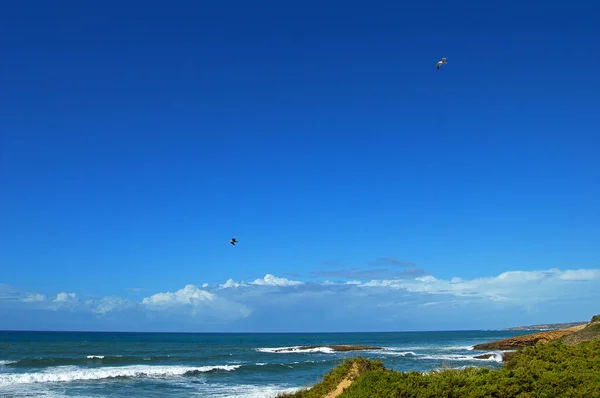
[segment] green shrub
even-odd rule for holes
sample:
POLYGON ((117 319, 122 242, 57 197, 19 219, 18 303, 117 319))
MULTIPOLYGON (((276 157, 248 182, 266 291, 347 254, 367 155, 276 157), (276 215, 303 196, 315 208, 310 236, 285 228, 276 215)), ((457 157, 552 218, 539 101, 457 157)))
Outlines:
MULTIPOLYGON (((362 371, 354 382, 341 394, 339 398, 356 398, 360 397, 375 398, 485 398, 555 398, 559 397, 578 398, 600 397, 600 338, 573 346, 568 346, 559 341, 520 350, 501 369, 493 370, 472 367, 461 370, 448 369, 435 371, 425 374, 418 372, 398 372, 385 369, 381 361, 374 362, 358 357, 359 367, 362 371)), ((334 389, 339 382, 347 375, 352 366, 353 360, 348 360, 340 366, 330 371, 321 383, 310 389, 288 396, 298 398, 321 398, 334 389)))
POLYGON ((351 374, 352 367, 356 366, 357 376, 363 373, 385 368, 381 361, 372 361, 358 356, 357 358, 345 360, 342 364, 328 372, 325 376, 322 382, 309 389, 302 390, 293 394, 282 394, 278 395, 278 398, 284 398, 288 397, 299 398, 320 398, 324 396, 335 389, 340 382, 351 374))

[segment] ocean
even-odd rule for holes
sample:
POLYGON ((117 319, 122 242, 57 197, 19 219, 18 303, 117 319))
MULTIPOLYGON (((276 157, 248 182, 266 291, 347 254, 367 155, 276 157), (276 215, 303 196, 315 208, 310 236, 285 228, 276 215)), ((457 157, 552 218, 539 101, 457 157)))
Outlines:
POLYGON ((290 392, 319 382, 326 373, 345 359, 359 355, 380 360, 390 369, 405 371, 415 370, 424 372, 444 366, 459 368, 467 366, 483 366, 496 369, 501 365, 500 352, 473 351, 472 345, 532 332, 522 331, 448 331, 444 332, 345 333, 220 334, 216 333, 121 333, 91 332, 0 332, 0 397, 109 397, 113 398, 158 397, 275 397, 278 392, 290 392), (382 351, 333 352, 322 346, 335 344, 355 344, 383 347, 382 351), (307 345, 318 347, 307 351, 300 351, 293 347, 307 345), (483 360, 473 358, 484 353, 494 354, 491 358, 483 360), (285 352, 274 352, 279 348, 290 348, 285 352))

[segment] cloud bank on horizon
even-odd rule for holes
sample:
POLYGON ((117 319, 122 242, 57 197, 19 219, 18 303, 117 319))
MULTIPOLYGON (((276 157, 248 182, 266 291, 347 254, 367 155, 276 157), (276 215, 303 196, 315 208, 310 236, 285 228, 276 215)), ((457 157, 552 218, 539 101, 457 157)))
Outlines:
POLYGON ((379 259, 369 266, 389 266, 368 270, 354 268, 319 274, 339 277, 335 279, 303 281, 268 274, 252 281, 238 281, 231 279, 217 285, 190 283, 176 291, 156 292, 140 299, 130 297, 140 293, 140 288, 127 289, 123 297, 111 296, 97 298, 81 297, 73 292, 59 292, 52 296, 22 290, 6 284, 0 284, 0 330, 80 330, 217 332, 366 331, 476 329, 494 329, 523 324, 585 320, 598 311, 597 302, 600 285, 600 269, 553 269, 533 271, 508 271, 495 276, 471 279, 453 278, 447 281, 427 274, 410 263, 401 263, 391 259, 379 259), (389 278, 376 278, 386 273, 389 278))

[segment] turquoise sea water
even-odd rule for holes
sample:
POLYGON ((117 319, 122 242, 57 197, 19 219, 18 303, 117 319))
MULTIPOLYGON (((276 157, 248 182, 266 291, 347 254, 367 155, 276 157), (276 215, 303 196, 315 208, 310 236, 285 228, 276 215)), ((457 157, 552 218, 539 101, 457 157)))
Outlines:
POLYGON ((486 351, 472 351, 472 345, 526 333, 522 331, 453 331, 441 332, 283 334, 126 333, 52 332, 0 332, 0 397, 250 397, 274 397, 279 391, 290 391, 319 382, 326 373, 345 359, 359 355, 382 360, 388 368, 405 371, 411 370, 426 371, 442 367, 442 362, 451 367, 476 366, 497 367, 501 365, 499 352, 489 360, 473 359, 486 351), (385 347, 383 351, 370 351, 335 353, 323 347, 309 351, 277 353, 272 349, 308 345, 322 346, 332 344, 358 344, 385 347))

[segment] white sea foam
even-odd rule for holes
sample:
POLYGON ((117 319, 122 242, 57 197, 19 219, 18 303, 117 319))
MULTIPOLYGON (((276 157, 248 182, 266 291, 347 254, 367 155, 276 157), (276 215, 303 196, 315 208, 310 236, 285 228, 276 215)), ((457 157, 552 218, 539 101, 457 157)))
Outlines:
POLYGON ((134 366, 94 368, 80 368, 72 366, 62 366, 51 368, 44 372, 18 373, 0 374, 0 387, 18 384, 66 382, 89 380, 97 380, 120 377, 125 377, 132 378, 136 377, 157 378, 162 378, 183 376, 190 373, 197 372, 203 373, 217 370, 232 371, 240 367, 239 365, 202 366, 198 367, 178 366, 156 366, 136 365, 134 366))
POLYGON ((247 398, 275 398, 278 394, 285 393, 294 393, 302 389, 298 387, 288 387, 280 385, 267 385, 263 386, 249 385, 235 385, 215 384, 211 383, 200 386, 196 386, 198 396, 204 397, 208 396, 216 398, 238 398, 242 397, 247 398))
POLYGON ((463 350, 468 351, 474 350, 472 345, 452 346, 444 346, 430 345, 428 346, 395 346, 383 347, 386 349, 396 350, 411 351, 420 351, 427 350, 425 351, 440 350, 455 350, 459 351, 463 350))
POLYGON ((401 351, 393 349, 389 349, 387 348, 382 350, 372 351, 371 352, 379 354, 387 355, 392 356, 397 356, 404 357, 409 356, 414 357, 418 356, 418 354, 412 351, 401 351))
POLYGON ((481 361, 498 362, 498 363, 502 362, 502 357, 501 353, 493 352, 484 353, 475 355, 459 355, 455 354, 443 355, 422 355, 417 357, 416 359, 423 360, 433 360, 456 361, 481 361), (492 355, 486 359, 475 358, 476 356, 480 356, 483 355, 492 355))
POLYGON ((89 355, 85 358, 90 359, 103 359, 106 357, 102 355, 89 355))
POLYGON ((302 346, 293 346, 289 347, 285 347, 263 348, 256 348, 255 350, 259 352, 270 353, 284 354, 295 353, 315 353, 317 352, 330 354, 336 352, 328 347, 324 347, 324 346, 307 349, 302 349, 301 350, 302 346))
POLYGON ((388 346, 382 348, 393 350, 402 350, 406 351, 423 350, 429 350, 436 349, 436 346, 388 346))
MULTIPOLYGON (((51 391, 43 388, 31 388, 29 384, 26 388, 12 388, 7 390, 3 389, 2 393, 0 393, 0 397, 31 397, 33 396, 37 398, 68 398, 69 396, 64 393, 59 392, 55 391, 51 391)), ((78 395, 78 398, 96 398, 92 396, 78 395)))
MULTIPOLYGON (((200 397, 223 398, 275 398, 278 394, 285 393, 294 393, 302 389, 298 387, 291 387, 284 385, 278 385, 272 384, 263 386, 251 385, 230 385, 218 383, 197 383, 179 382, 175 381, 172 385, 190 389, 190 396, 200 397)), ((2 389, 2 393, 9 393, 5 396, 30 396, 34 395, 41 398, 67 398, 66 393, 53 390, 49 390, 47 384, 22 384, 20 385, 14 385, 6 389, 2 389)), ((94 398, 98 396, 94 395, 78 395, 78 397, 85 398, 94 398)))
MULTIPOLYGON (((416 346, 406 347, 382 347, 382 350, 366 350, 373 353, 381 353, 385 355, 408 356, 415 356, 419 355, 414 351, 425 350, 429 351, 434 350, 468 351, 473 351, 473 346, 445 346, 440 347, 432 346, 416 346)), ((333 349, 323 346, 307 349, 302 349, 302 346, 291 346, 287 347, 255 348, 255 350, 259 352, 284 354, 289 353, 325 353, 329 354, 336 353, 333 349)))
POLYGON ((447 346, 445 347, 441 347, 438 349, 445 350, 455 350, 459 351, 463 350, 468 351, 472 351, 474 348, 474 346, 447 346))
POLYGON ((5 360, 0 360, 0 366, 3 366, 14 363, 17 361, 5 360))

